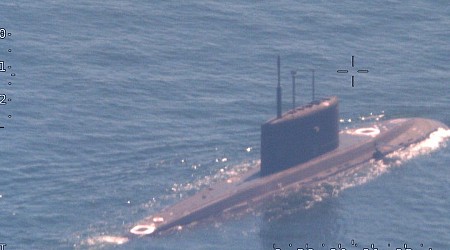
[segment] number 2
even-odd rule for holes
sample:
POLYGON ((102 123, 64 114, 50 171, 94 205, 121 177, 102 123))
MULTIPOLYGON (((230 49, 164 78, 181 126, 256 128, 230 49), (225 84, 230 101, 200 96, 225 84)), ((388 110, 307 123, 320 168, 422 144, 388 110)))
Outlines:
POLYGON ((8 103, 5 102, 6 98, 6 94, 0 94, 0 105, 5 105, 8 103))

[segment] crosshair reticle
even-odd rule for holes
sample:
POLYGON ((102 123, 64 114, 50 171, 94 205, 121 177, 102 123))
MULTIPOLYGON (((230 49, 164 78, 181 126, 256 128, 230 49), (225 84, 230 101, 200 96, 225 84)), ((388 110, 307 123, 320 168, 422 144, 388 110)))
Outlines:
MULTIPOLYGON (((358 73, 367 73, 370 72, 366 69, 361 69, 356 71, 358 73)), ((350 71, 348 70, 337 70, 337 73, 347 73, 350 71)), ((353 74, 351 79, 352 87, 354 87, 354 81, 355 76, 353 74)), ((354 56, 352 56, 351 61, 352 68, 354 68, 354 56)))

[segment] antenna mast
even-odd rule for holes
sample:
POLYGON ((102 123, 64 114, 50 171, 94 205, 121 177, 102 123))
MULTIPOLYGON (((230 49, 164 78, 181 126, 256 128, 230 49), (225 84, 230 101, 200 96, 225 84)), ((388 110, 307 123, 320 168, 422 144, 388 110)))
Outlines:
POLYGON ((312 69, 312 101, 316 100, 315 99, 315 71, 316 70, 312 69))
POLYGON ((292 97, 293 105, 292 109, 294 112, 295 108, 295 96, 296 92, 295 88, 296 90, 295 81, 296 71, 292 70, 294 71, 291 71, 292 77, 292 97))
POLYGON ((281 118, 282 107, 281 106, 282 102, 281 98, 282 98, 281 92, 280 77, 280 56, 278 55, 277 65, 278 75, 277 95, 277 118, 281 118))

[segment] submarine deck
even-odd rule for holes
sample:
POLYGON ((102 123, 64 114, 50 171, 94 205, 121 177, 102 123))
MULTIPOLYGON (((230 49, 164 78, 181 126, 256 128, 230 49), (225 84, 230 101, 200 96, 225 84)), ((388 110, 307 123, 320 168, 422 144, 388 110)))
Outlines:
POLYGON ((187 225, 224 212, 244 209, 250 207, 254 204, 270 198, 275 197, 281 193, 300 188, 324 180, 328 177, 368 161, 373 158, 376 152, 384 155, 399 149, 426 139, 430 134, 439 128, 448 128, 443 124, 433 120, 418 118, 409 118, 407 119, 396 119, 374 123, 367 127, 343 130, 339 134, 340 144, 338 148, 323 155, 314 158, 309 161, 292 167, 280 172, 263 177, 259 176, 259 167, 252 170, 239 177, 234 177, 205 189, 154 215, 146 218, 133 227, 130 232, 135 235, 146 235, 173 229, 177 227, 187 225))

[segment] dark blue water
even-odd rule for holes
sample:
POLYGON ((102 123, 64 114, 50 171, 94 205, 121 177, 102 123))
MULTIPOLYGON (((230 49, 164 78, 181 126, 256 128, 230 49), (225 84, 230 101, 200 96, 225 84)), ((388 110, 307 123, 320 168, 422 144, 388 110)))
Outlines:
MULTIPOLYGON (((318 188, 316 198, 290 197, 275 216, 260 212, 236 219, 216 221, 167 236, 134 239, 123 246, 96 241, 103 236, 123 236, 139 220, 181 199, 218 178, 221 168, 224 172, 256 166, 259 156, 260 124, 275 115, 276 55, 282 55, 282 81, 286 98, 290 95, 290 70, 298 70, 298 104, 310 101, 310 69, 315 69, 317 96, 338 95, 343 127, 364 123, 359 117, 384 114, 382 119, 415 116, 435 119, 450 125, 450 5, 446 1, 390 1, 376 5, 373 1, 348 1, 344 3, 284 1, 280 2, 29 1, 29 0, 0 2, 0 26, 12 34, 0 40, 0 60, 13 67, 0 74, 0 93, 12 99, 0 107, 0 243, 7 243, 6 249, 273 249, 273 243, 282 249, 295 249, 307 243, 315 249, 329 249, 341 243, 347 249, 361 249, 373 243, 380 249, 404 248, 405 243, 413 249, 450 249, 450 149, 442 145, 439 149, 390 167, 373 165, 361 181, 349 178, 347 186, 334 187, 342 192, 325 196, 318 188), (361 74, 353 72, 338 74, 337 69, 351 69, 351 57, 355 57, 355 68, 369 70, 369 73, 361 74), (351 87, 351 73, 355 75, 355 87, 351 87), (351 247, 351 239, 360 245, 351 247)), ((284 111, 290 107, 290 99, 285 98, 284 111)))

